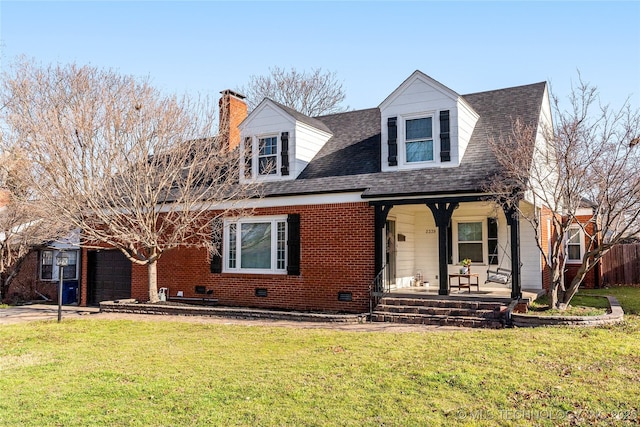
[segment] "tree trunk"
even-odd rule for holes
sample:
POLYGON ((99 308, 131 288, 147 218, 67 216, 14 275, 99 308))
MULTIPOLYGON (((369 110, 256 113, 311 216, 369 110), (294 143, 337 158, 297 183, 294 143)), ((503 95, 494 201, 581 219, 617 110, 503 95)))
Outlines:
POLYGON ((555 256, 552 263, 551 280, 549 296, 549 308, 557 308, 560 296, 563 290, 563 283, 564 277, 561 262, 555 256))
POLYGON ((157 259, 151 261, 147 264, 148 270, 148 282, 149 298, 149 302, 154 303, 159 301, 157 283, 157 259))

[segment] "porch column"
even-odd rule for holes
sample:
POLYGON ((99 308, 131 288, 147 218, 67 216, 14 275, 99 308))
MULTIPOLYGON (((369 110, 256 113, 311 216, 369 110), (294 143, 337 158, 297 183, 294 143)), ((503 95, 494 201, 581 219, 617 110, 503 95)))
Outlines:
POLYGON ((511 260, 512 282, 512 289, 511 296, 513 299, 522 297, 521 278, 520 237, 519 216, 517 209, 513 206, 509 207, 504 206, 504 210, 507 222, 510 228, 511 260))
POLYGON ((447 248, 449 244, 447 236, 447 229, 451 221, 453 211, 459 206, 459 202, 444 203, 446 202, 429 202, 425 204, 432 212, 438 231, 438 243, 439 265, 439 295, 449 295, 448 274, 447 248))
POLYGON ((383 255, 383 232, 388 214, 393 205, 387 204, 380 205, 376 204, 374 207, 375 211, 374 242, 375 248, 374 253, 375 273, 376 275, 381 271, 384 266, 383 255))

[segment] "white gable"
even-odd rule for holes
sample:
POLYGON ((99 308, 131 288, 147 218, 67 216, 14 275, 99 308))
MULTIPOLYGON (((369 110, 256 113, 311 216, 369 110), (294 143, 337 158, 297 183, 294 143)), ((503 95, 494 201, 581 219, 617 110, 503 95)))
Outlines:
POLYGON ((409 77, 396 89, 379 105, 380 110, 382 111, 394 105, 406 103, 408 104, 417 103, 419 104, 424 102, 437 104, 439 102, 447 99, 454 102, 460 97, 457 93, 418 70, 417 70, 409 77))
POLYGON ((247 117, 239 126, 241 134, 245 134, 248 129, 253 133, 275 132, 285 130, 287 130, 282 128, 288 128, 292 130, 295 124, 295 119, 270 100, 265 98, 247 117))
POLYGON ((382 171, 435 167, 454 167, 459 165, 479 116, 467 102, 458 94, 420 71, 416 71, 408 78, 381 103, 379 107, 381 112, 382 160, 382 171), (417 161, 409 157, 405 143, 407 120, 426 118, 430 122, 432 134, 430 139, 431 149, 430 158, 424 161, 417 161), (443 145, 439 135, 447 130, 441 128, 440 113, 448 110, 449 119, 450 161, 441 161, 441 154, 443 145), (388 123, 389 118, 396 118, 397 128, 397 166, 389 163, 389 142, 388 123))
MULTIPOLYGON (((251 145, 253 177, 262 180, 281 180, 294 179, 301 173, 311 160, 332 136, 324 130, 318 129, 311 125, 298 120, 287 111, 269 99, 264 99, 239 126, 241 137, 241 141, 245 141, 249 138, 251 145), (277 153, 274 158, 277 163, 275 173, 265 175, 259 174, 258 163, 259 142, 262 138, 277 137, 277 153), (283 136, 285 132, 288 138, 287 142, 288 166, 288 174, 282 174, 282 166, 283 136)), ((244 168, 247 162, 241 162, 241 180, 245 180, 244 168)))

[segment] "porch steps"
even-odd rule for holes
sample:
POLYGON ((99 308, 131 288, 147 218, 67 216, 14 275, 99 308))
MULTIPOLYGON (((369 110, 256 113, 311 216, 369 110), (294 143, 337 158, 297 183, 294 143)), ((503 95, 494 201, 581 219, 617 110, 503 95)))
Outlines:
POLYGON ((385 322, 447 326, 453 326, 496 329, 504 327, 504 312, 507 308, 504 302, 478 301, 467 299, 423 298, 391 297, 383 297, 380 302, 375 308, 371 316, 371 321, 378 322, 385 322))

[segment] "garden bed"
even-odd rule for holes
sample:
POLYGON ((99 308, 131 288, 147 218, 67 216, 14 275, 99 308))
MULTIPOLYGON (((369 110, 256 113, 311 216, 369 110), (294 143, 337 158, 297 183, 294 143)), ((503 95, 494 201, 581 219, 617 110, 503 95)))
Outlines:
POLYGON ((611 296, 602 296, 608 301, 608 308, 604 314, 594 314, 593 310, 588 310, 590 315, 579 315, 566 314, 554 310, 545 312, 511 313, 511 319, 513 326, 520 327, 551 326, 597 326, 617 323, 622 321, 624 317, 624 313, 617 299, 611 296))

